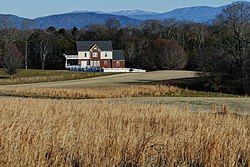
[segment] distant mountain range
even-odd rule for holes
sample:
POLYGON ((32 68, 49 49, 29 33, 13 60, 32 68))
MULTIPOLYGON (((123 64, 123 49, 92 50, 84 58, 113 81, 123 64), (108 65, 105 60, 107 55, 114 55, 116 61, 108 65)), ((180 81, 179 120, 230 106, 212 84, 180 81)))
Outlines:
POLYGON ((163 13, 156 13, 150 14, 144 13, 146 14, 141 14, 129 15, 129 17, 142 20, 154 19, 161 20, 175 18, 176 20, 185 21, 189 21, 203 23, 209 22, 213 19, 219 14, 221 13, 224 7, 225 6, 217 7, 200 6, 198 7, 191 7, 176 9, 169 12, 163 13))
MULTIPOLYGON (((47 29, 49 26, 53 26, 57 28, 61 28, 70 29, 74 27, 83 28, 89 25, 94 24, 104 24, 105 20, 111 17, 119 20, 122 26, 131 25, 135 26, 140 25, 143 21, 155 19, 156 20, 162 20, 169 19, 173 18, 179 21, 189 21, 199 23, 211 23, 215 19, 217 15, 221 13, 226 6, 214 7, 204 6, 190 7, 182 8, 163 13, 151 12, 147 11, 135 10, 127 10, 115 12, 110 12, 110 13, 99 11, 74 11, 70 13, 61 14, 42 17, 31 19, 20 17, 13 15, 4 15, 0 14, 0 28, 1 28, 5 25, 1 23, 7 23, 8 27, 16 28, 20 29, 27 28, 47 29)), ((244 1, 240 1, 241 3, 245 3, 250 6, 250 2, 244 1)))

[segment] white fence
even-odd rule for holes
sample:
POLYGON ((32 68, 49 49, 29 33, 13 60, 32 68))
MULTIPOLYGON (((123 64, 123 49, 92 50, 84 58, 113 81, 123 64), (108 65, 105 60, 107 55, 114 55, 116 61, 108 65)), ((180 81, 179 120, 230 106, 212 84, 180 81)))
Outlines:
POLYGON ((72 71, 78 71, 93 72, 97 72, 114 73, 132 73, 130 72, 137 73, 143 73, 147 71, 145 70, 140 69, 128 68, 96 68, 84 67, 77 65, 72 65, 74 66, 67 65, 66 68, 72 71))
POLYGON ((127 73, 131 72, 142 73, 147 71, 145 70, 139 69, 125 68, 104 68, 104 72, 111 72, 109 73, 115 72, 120 73, 118 72, 124 73, 122 72, 127 73))
POLYGON ((78 59, 78 55, 64 55, 66 59, 78 59))

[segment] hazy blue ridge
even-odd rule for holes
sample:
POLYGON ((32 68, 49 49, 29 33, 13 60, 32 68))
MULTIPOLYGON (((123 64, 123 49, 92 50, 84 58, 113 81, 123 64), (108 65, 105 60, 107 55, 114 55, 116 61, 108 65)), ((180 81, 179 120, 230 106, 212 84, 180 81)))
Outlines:
MULTIPOLYGON (((22 29, 27 28, 45 29, 49 27, 49 26, 53 26, 57 28, 61 28, 70 29, 74 27, 74 26, 80 28, 84 28, 89 25, 94 24, 104 24, 105 20, 111 17, 116 19, 120 21, 121 26, 132 25, 136 26, 141 24, 145 20, 153 19, 160 20, 170 19, 174 18, 178 21, 190 21, 198 23, 211 23, 215 19, 217 15, 221 13, 226 6, 215 7, 203 6, 199 6, 195 7, 189 7, 177 9, 168 12, 162 13, 152 12, 148 11, 134 10, 126 10, 114 12, 109 13, 100 11, 91 12, 87 11, 74 11, 71 13, 53 15, 31 19, 20 17, 13 15, 4 15, 0 14, 0 28, 7 27, 22 29)), ((250 2, 242 1, 244 3, 250 5, 250 2)))

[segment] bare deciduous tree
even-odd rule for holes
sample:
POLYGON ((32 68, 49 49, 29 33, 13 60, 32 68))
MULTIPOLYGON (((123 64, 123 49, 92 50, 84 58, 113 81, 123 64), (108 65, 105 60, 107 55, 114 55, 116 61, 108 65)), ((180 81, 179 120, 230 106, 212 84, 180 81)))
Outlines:
POLYGON ((16 72, 16 70, 19 66, 20 67, 22 61, 21 54, 16 46, 17 45, 11 44, 7 44, 5 47, 5 53, 3 59, 3 65, 5 68, 6 73, 9 74, 11 79, 12 79, 13 74, 17 73, 16 72))
POLYGON ((228 63, 230 67, 234 73, 231 73, 232 77, 237 79, 244 88, 248 88, 249 79, 248 77, 250 72, 248 70, 249 55, 250 39, 250 6, 246 3, 237 2, 224 9, 223 14, 219 15, 215 25, 221 29, 222 29, 222 33, 220 37, 219 46, 224 52, 223 57, 228 63))
POLYGON ((36 37, 35 41, 34 41, 33 45, 36 51, 40 58, 41 65, 41 69, 44 70, 45 68, 45 64, 47 60, 48 56, 52 51, 53 47, 52 42, 52 35, 48 32, 41 31, 37 31, 35 35, 36 37))
POLYGON ((186 66, 188 59, 188 58, 182 46, 175 42, 162 39, 158 39, 154 41, 152 48, 152 53, 156 56, 157 60, 157 63, 160 69, 164 69, 175 70, 182 69, 186 66))
POLYGON ((213 36, 210 36, 209 43, 202 47, 202 49, 198 51, 197 58, 197 63, 201 70, 206 73, 201 73, 201 77, 205 76, 209 84, 210 82, 214 90, 218 91, 237 92, 242 93, 242 92, 246 93, 249 92, 249 77, 250 73, 249 68, 250 54, 249 50, 250 46, 250 6, 245 3, 238 2, 232 4, 224 9, 223 13, 219 15, 213 27, 213 36))
POLYGON ((47 61, 47 57, 48 55, 51 51, 52 45, 51 47, 50 39, 45 36, 40 40, 40 41, 38 45, 39 45, 40 56, 42 68, 43 71, 45 68, 45 62, 47 61))
POLYGON ((144 30, 144 33, 148 35, 152 35, 156 37, 162 37, 162 33, 164 29, 164 27, 161 22, 162 21, 156 20, 148 20, 144 22, 140 25, 140 28, 143 32, 144 30))
POLYGON ((7 44, 10 43, 12 43, 20 39, 21 35, 20 35, 21 33, 22 32, 16 29, 11 27, 10 23, 10 19, 8 15, 5 15, 1 18, 0 23, 0 36, 2 41, 7 44))
POLYGON ((189 36, 192 37, 197 44, 198 45, 198 49, 201 50, 201 49, 205 44, 205 38, 208 33, 207 29, 205 25, 196 23, 196 24, 191 25, 190 29, 189 36))
MULTIPOLYGON (((10 44, 15 42, 18 41, 25 41, 25 59, 25 67, 27 68, 27 49, 27 42, 29 37, 32 32, 31 30, 27 30, 23 31, 17 29, 11 28, 10 21, 10 19, 8 15, 4 16, 3 16, 0 22, 0 39, 4 46, 5 45, 10 44)), ((0 56, 3 52, 3 50, 1 47, 0 50, 0 56)))
POLYGON ((25 43, 25 60, 24 58, 25 64, 25 69, 28 69, 28 42, 29 38, 32 34, 33 32, 30 30, 26 30, 22 31, 22 38, 21 36, 22 39, 25 43))
POLYGON ((137 55, 140 49, 141 50, 144 46, 146 41, 145 37, 140 37, 135 36, 136 33, 134 28, 128 27, 125 30, 125 31, 127 35, 126 35, 124 51, 126 56, 126 59, 130 66, 132 65, 133 67, 133 63, 132 63, 134 59, 137 55))

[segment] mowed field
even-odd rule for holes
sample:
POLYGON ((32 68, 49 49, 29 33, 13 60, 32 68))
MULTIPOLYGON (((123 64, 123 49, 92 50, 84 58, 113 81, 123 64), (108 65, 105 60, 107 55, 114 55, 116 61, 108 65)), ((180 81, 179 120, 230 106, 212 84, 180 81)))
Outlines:
MULTIPOLYGON (((48 82, 42 83, 23 84, 17 85, 4 86, 0 86, 0 88, 3 87, 17 88, 18 90, 23 89, 22 92, 27 90, 38 91, 42 89, 49 89, 50 92, 52 88, 53 89, 62 89, 66 90, 71 89, 75 92, 79 91, 80 92, 89 92, 88 88, 95 91, 102 91, 102 94, 110 94, 109 90, 115 90, 113 91, 119 90, 119 85, 122 86, 137 84, 148 84, 152 82, 158 82, 173 79, 191 78, 196 77, 196 72, 190 71, 155 71, 157 72, 137 73, 132 73, 120 74, 83 79, 67 81, 48 82)), ((144 103, 149 104, 162 104, 167 105, 171 104, 179 106, 187 106, 193 111, 210 111, 212 107, 216 107, 219 111, 224 105, 228 106, 230 111, 233 112, 245 114, 250 114, 250 98, 246 97, 205 97, 202 95, 204 97, 166 97, 153 97, 153 94, 149 97, 136 97, 132 96, 133 98, 124 96, 124 98, 117 95, 112 99, 106 100, 114 103, 118 103, 122 101, 127 103, 131 102, 140 104, 144 103)), ((112 98, 112 96, 105 96, 105 98, 112 98)), ((119 92, 116 94, 123 93, 123 91, 119 92)), ((122 87, 121 89, 126 89, 126 87, 122 87)), ((133 89, 140 89, 135 87, 133 89)), ((42 93, 44 96, 45 94, 43 91, 42 93)), ((162 93, 160 96, 164 96, 162 93)), ((72 98, 73 95, 69 97, 72 98)))
POLYGON ((28 84, 18 85, 13 85, 13 87, 40 87, 45 87, 64 88, 72 88, 91 87, 95 86, 114 85, 128 84, 135 83, 141 83, 139 84, 147 83, 155 81, 169 80, 171 79, 190 78, 195 77, 196 73, 191 71, 155 71, 157 72, 137 73, 131 73, 119 74, 108 76, 104 76, 86 79, 82 79, 70 81, 49 82, 43 83, 28 84))

